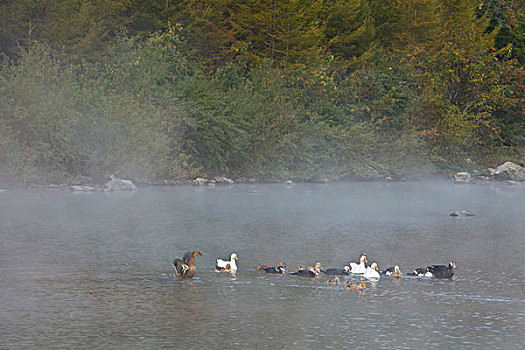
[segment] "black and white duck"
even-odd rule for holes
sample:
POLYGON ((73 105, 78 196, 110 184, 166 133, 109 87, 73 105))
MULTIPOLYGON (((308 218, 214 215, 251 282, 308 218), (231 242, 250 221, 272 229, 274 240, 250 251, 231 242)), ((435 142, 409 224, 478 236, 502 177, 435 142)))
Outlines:
POLYGON ((447 265, 431 265, 426 268, 426 274, 436 278, 452 278, 454 274, 455 264, 454 262, 451 262, 447 265))
POLYGON ((333 268, 323 269, 320 271, 324 274, 329 275, 349 275, 351 272, 351 270, 349 266, 345 266, 342 268, 333 268))
POLYGON ((276 265, 278 266, 271 266, 257 265, 253 267, 258 271, 263 271, 267 273, 282 274, 284 274, 286 271, 286 264, 283 262, 280 263, 276 265))
POLYGON ((218 272, 236 272, 237 270, 237 266, 236 262, 238 259, 238 257, 236 253, 232 253, 228 262, 228 260, 220 259, 220 258, 216 260, 216 264, 215 269, 218 272))

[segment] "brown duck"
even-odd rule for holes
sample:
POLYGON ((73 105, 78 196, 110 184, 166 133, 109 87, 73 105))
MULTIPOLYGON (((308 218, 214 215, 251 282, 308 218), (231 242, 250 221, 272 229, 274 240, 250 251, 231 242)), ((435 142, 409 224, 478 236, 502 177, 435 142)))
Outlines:
POLYGON ((201 252, 197 250, 193 250, 195 251, 186 253, 182 259, 176 258, 173 263, 176 273, 172 275, 177 278, 193 278, 196 273, 196 267, 195 262, 196 256, 202 256, 201 252))
POLYGON ((357 284, 352 284, 348 281, 346 281, 346 283, 344 287, 345 289, 356 290, 362 291, 366 289, 366 286, 364 282, 362 281, 357 284))

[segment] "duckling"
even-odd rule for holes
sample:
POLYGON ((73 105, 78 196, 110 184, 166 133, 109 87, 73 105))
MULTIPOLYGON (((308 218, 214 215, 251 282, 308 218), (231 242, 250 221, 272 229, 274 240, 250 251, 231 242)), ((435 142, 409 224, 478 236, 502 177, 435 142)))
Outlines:
POLYGON ((186 253, 182 259, 178 258, 174 260, 173 264, 175 268, 175 274, 172 275, 177 278, 193 278, 196 273, 196 267, 195 262, 196 256, 202 256, 201 252, 197 250, 193 250, 195 251, 186 253))
POLYGON ((346 283, 344 287, 345 289, 356 290, 361 290, 361 291, 366 289, 366 286, 364 282, 362 281, 357 284, 352 284, 348 281, 346 281, 346 283))
POLYGON ((340 281, 339 277, 337 276, 327 281, 327 283, 333 286, 338 285, 339 285, 340 281))

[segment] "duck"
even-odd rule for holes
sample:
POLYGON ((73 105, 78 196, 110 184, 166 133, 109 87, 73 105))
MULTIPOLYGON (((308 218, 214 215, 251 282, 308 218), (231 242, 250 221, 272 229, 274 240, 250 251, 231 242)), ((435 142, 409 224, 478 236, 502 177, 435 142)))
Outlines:
POLYGON ((351 268, 347 265, 342 268, 334 268, 322 269, 321 272, 327 275, 349 275, 351 272, 351 268))
POLYGON ((299 270, 289 274, 292 275, 296 275, 306 277, 315 277, 319 276, 321 269, 321 265, 320 263, 316 263, 313 267, 307 267, 299 266, 299 270))
POLYGON ((366 289, 366 284, 362 281, 357 284, 352 284, 348 281, 346 281, 346 283, 344 287, 344 289, 357 290, 361 290, 361 291, 366 289))
POLYGON ((468 210, 460 210, 462 211, 457 211, 450 213, 450 216, 455 217, 460 217, 458 218, 464 217, 468 217, 475 216, 475 214, 474 214, 468 210))
POLYGON ((221 259, 216 259, 216 263, 215 270, 218 272, 236 272, 237 270, 237 266, 236 262, 238 259, 238 257, 236 253, 232 253, 230 257, 230 261, 225 260, 221 259))
POLYGON ((395 266, 394 266, 392 271, 387 271, 391 269, 390 268, 386 270, 386 275, 392 278, 401 278, 402 276, 402 274, 398 265, 397 265, 395 266))
POLYGON ((379 279, 380 277, 380 275, 378 271, 378 267, 376 263, 375 262, 371 264, 373 265, 367 267, 365 273, 364 271, 363 277, 364 277, 368 279, 379 279))
POLYGON ((314 266, 315 267, 305 266, 299 265, 299 270, 308 270, 312 271, 317 270, 317 272, 320 272, 322 268, 322 267, 321 263, 317 262, 314 266))
POLYGON ((452 278, 454 274, 455 264, 454 262, 449 262, 448 266, 446 265, 431 265, 426 268, 426 274, 436 278, 452 278))
POLYGON ((367 262, 366 255, 367 254, 363 253, 360 258, 360 262, 359 264, 352 262, 350 264, 351 273, 354 274, 362 274, 366 271, 367 265, 366 267, 367 262))
POLYGON ((185 279, 194 277, 196 273, 196 268, 195 261, 197 256, 202 256, 201 252, 197 250, 192 251, 194 252, 188 252, 184 255, 182 259, 176 258, 173 263, 175 270, 174 277, 179 278, 185 279))
POLYGON ((276 266, 269 266, 257 265, 253 267, 258 271, 266 271, 264 272, 269 273, 284 274, 286 271, 286 265, 283 261, 276 266))
POLYGON ((335 277, 327 281, 327 283, 333 286, 338 285, 340 282, 340 280, 338 276, 335 277))
POLYGON ((415 268, 413 272, 407 273, 407 275, 412 276, 416 276, 421 277, 425 276, 427 271, 426 268, 423 268, 419 267, 421 268, 415 268))
POLYGON ((319 276, 319 271, 314 269, 315 270, 303 269, 299 269, 298 271, 290 273, 290 275, 294 275, 298 276, 307 277, 313 278, 319 276))

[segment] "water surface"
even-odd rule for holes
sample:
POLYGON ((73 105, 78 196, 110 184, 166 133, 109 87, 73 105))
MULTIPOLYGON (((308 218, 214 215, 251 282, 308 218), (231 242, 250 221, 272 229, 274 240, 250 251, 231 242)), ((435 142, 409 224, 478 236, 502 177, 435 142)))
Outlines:
POLYGON ((411 183, 360 183, 241 185, 222 187, 150 187, 131 193, 79 193, 44 190, 10 190, 0 193, 0 292, 0 343, 2 348, 158 348, 383 349, 445 348, 464 349, 516 349, 525 347, 524 241, 525 223, 525 187, 500 184, 459 185, 446 182, 415 182, 411 183), (327 285, 327 276, 312 280, 291 276, 268 275, 253 270, 254 264, 274 264, 284 260, 290 269, 320 262, 326 267, 339 267, 357 259, 363 251, 382 268, 397 264, 406 272, 418 266, 455 261, 457 269, 452 281, 420 278, 382 279, 375 283, 367 282, 368 291, 361 293, 327 285), (171 276, 173 259, 192 249, 200 249, 205 256, 197 258, 197 276, 191 281, 177 281, 171 276), (215 257, 227 258, 234 250, 240 257, 240 272, 235 276, 214 273, 215 257), (450 211, 469 209, 477 216, 461 219, 449 217, 450 211))

